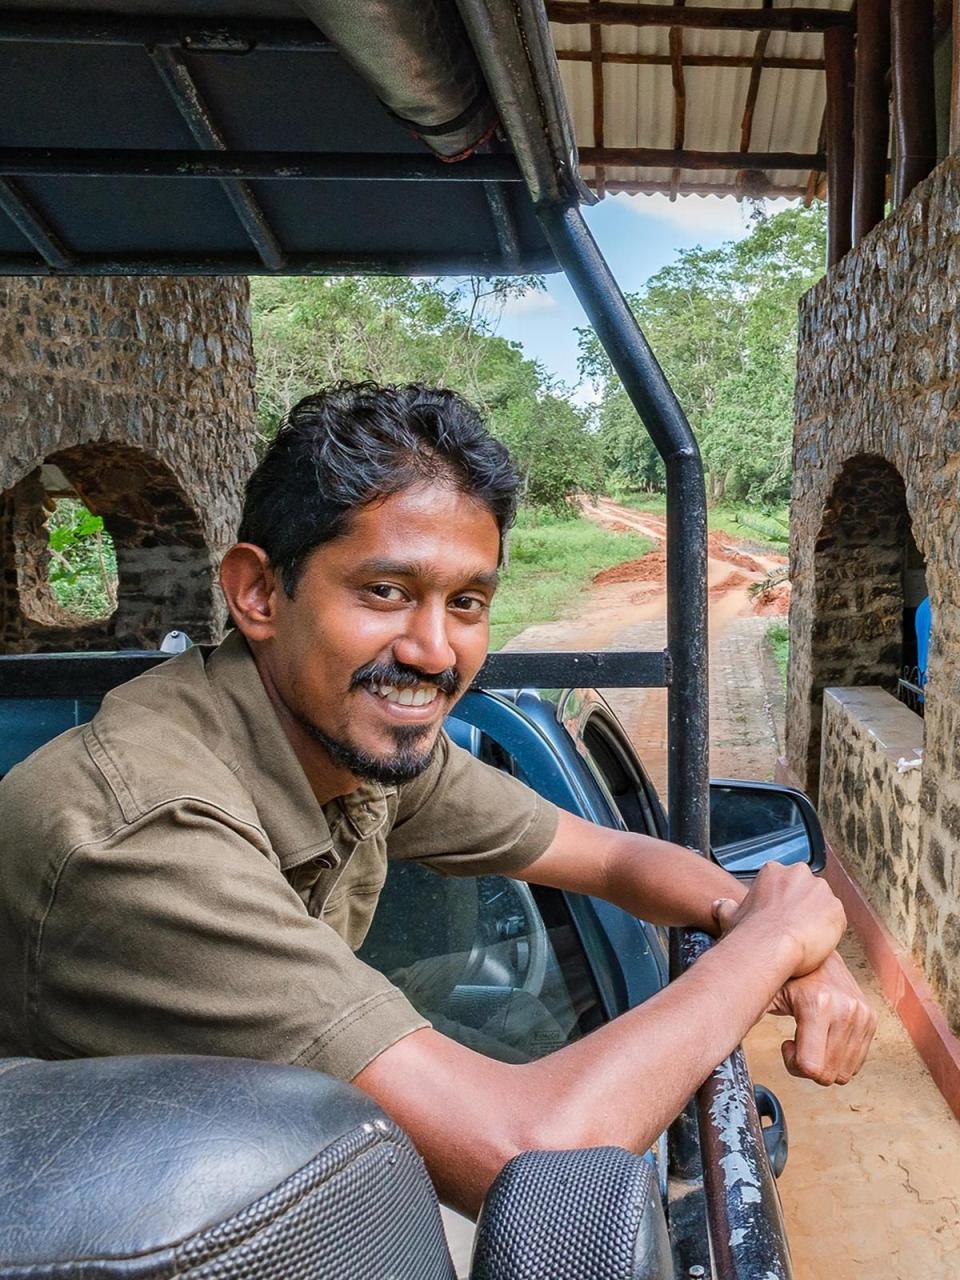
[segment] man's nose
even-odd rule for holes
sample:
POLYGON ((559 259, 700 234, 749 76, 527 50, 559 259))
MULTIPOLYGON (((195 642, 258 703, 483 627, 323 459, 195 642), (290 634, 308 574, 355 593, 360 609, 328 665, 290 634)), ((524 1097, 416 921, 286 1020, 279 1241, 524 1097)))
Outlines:
POLYGON ((417 668, 427 673, 436 674, 456 666, 457 657, 448 637, 449 615, 444 604, 432 605, 422 604, 407 614, 407 624, 402 635, 394 642, 394 656, 399 663, 417 668))

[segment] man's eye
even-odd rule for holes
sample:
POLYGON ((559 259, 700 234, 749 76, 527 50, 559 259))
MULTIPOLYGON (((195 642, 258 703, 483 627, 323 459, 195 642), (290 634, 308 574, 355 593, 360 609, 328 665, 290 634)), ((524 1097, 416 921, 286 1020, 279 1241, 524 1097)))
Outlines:
POLYGON ((406 594, 401 588, 392 584, 374 584, 367 589, 379 599, 392 602, 403 602, 406 598, 406 594))
POLYGON ((480 614, 487 610, 488 606, 486 600, 477 597, 467 596, 454 597, 452 604, 453 608, 460 612, 467 612, 475 614, 480 614))

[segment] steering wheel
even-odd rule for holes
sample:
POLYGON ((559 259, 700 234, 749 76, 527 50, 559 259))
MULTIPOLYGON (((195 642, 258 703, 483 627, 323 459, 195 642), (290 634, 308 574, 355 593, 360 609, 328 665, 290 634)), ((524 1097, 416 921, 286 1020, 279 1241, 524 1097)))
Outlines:
POLYGON ((548 934, 530 887, 526 883, 498 876, 481 878, 477 883, 479 899, 478 929, 460 981, 464 985, 517 986, 517 973, 513 963, 508 967, 497 953, 508 942, 515 942, 522 971, 518 987, 532 996, 539 996, 545 981, 550 949, 548 934), (496 923, 485 908, 501 898, 504 893, 509 893, 518 910, 508 915, 498 910, 496 923), (494 885, 499 891, 490 896, 490 890, 494 885))

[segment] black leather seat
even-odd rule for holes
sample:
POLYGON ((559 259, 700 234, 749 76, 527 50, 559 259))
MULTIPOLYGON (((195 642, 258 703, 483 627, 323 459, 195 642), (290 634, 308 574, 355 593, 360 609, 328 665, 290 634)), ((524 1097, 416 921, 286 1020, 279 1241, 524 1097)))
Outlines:
POLYGON ((6 1061, 0 1080, 0 1275, 5 1280, 43 1274, 46 1280, 94 1280, 174 1277, 195 1280, 357 1280, 390 1275, 398 1280, 454 1280, 436 1199, 422 1162, 406 1136, 367 1098, 351 1087, 306 1070, 234 1059, 174 1057, 107 1058, 58 1062, 6 1061))
MULTIPOLYGON (((308 1070, 233 1059, 170 1056, 47 1062, 19 1059, 0 1062, 0 1280, 284 1280, 455 1280, 435 1196, 422 1162, 408 1139, 362 1092, 308 1070)), ((673 1280, 663 1214, 649 1164, 623 1150, 607 1148, 588 1151, 526 1153, 508 1164, 492 1188, 479 1225, 472 1277, 478 1280, 673 1280)))

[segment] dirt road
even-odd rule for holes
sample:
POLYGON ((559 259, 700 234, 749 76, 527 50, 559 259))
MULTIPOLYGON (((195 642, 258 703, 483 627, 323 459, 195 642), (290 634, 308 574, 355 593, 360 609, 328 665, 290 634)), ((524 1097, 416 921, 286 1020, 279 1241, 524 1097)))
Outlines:
MULTIPOLYGON (((754 1077, 775 1089, 786 1107, 791 1136, 790 1159, 779 1184, 794 1254, 794 1280, 952 1280, 960 1279, 960 1130, 898 1021, 883 999, 855 939, 847 938, 842 951, 881 1018, 868 1066, 854 1082, 842 1089, 827 1089, 787 1076, 780 1059, 780 1042, 790 1034, 791 1022, 768 1016, 749 1035, 746 1048, 754 1077)), ((748 590, 782 561, 712 534, 709 549, 711 728, 711 773, 715 776, 770 778, 782 743, 783 696, 779 674, 762 636, 771 622, 748 590)), ((657 542, 659 548, 643 559, 602 572, 568 619, 527 629, 509 648, 661 648, 665 646, 664 521, 602 499, 585 513, 607 527, 634 529, 657 542)), ((607 691, 657 786, 665 793, 666 755, 665 694, 661 691, 607 691)), ((762 608, 783 614, 789 587, 776 590, 762 608)))
MULTIPOLYGON (((708 548, 709 629, 711 673, 711 773, 716 776, 771 778, 781 735, 782 689, 775 663, 763 638, 772 617, 786 614, 790 587, 785 583, 757 599, 749 590, 786 565, 785 558, 746 547, 722 535, 710 534, 708 548)), ((665 647, 665 523, 662 517, 637 512, 606 499, 585 505, 583 514, 610 529, 637 531, 657 544, 656 551, 599 573, 590 592, 573 615, 561 621, 529 627, 506 647, 529 649, 661 649, 665 647)), ((666 796, 666 693, 662 690, 613 690, 608 695, 661 794, 666 796)))

